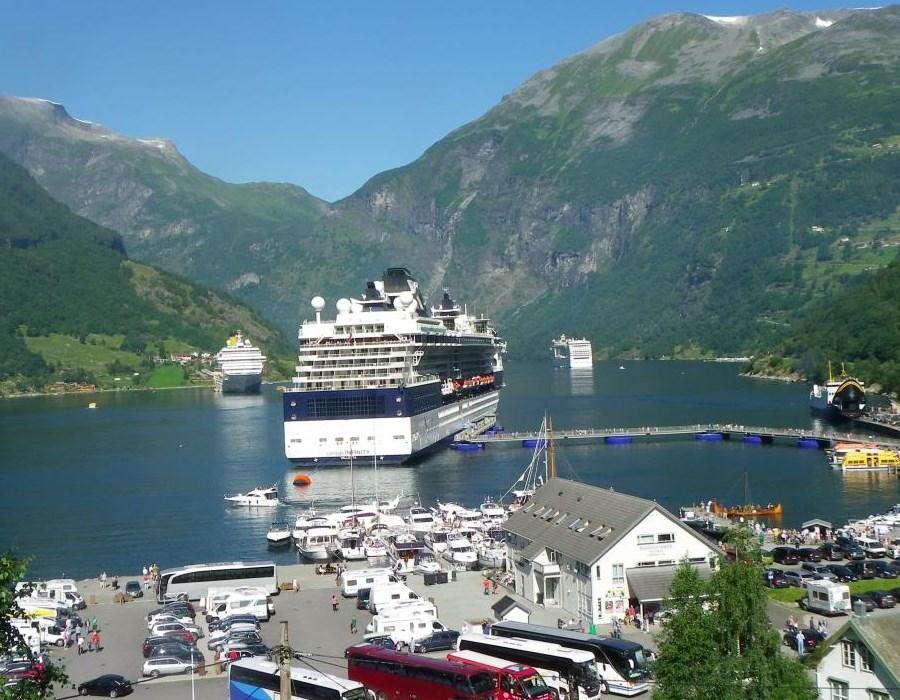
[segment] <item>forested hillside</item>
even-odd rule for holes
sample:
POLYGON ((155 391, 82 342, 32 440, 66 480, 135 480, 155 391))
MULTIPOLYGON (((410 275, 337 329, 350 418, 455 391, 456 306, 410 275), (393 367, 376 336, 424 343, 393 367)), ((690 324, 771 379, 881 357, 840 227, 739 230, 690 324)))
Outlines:
POLYGON ((67 207, 53 200, 21 167, 0 154, 0 391, 40 390, 46 383, 61 382, 112 385, 113 375, 120 377, 117 385, 128 386, 148 380, 156 369, 152 358, 193 350, 217 351, 233 328, 241 328, 277 358, 291 352, 281 333, 242 304, 200 286, 127 259, 120 235, 72 214, 67 207))

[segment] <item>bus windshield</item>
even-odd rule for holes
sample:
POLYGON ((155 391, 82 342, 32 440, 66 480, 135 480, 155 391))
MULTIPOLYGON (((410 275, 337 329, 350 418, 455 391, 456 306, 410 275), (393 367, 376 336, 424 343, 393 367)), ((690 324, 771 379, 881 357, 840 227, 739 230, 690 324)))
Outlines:
POLYGON ((632 681, 637 681, 645 679, 649 677, 649 668, 648 661, 643 647, 639 647, 627 651, 617 649, 607 648, 607 655, 610 662, 616 670, 624 679, 632 681))
POLYGON ((548 688, 542 676, 538 673, 536 673, 520 678, 519 681, 528 697, 532 697, 544 695, 548 692, 548 688))
POLYGON ((574 664, 574 677, 576 684, 584 689, 587 695, 592 697, 598 693, 600 688, 599 678, 594 667, 594 663, 589 661, 574 664))

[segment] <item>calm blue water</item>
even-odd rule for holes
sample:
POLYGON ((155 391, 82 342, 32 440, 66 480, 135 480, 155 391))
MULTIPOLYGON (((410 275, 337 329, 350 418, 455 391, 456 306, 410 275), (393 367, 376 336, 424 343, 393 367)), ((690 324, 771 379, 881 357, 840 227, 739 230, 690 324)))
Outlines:
MULTIPOLYGON (((297 561, 292 551, 273 553, 266 549, 265 532, 275 514, 225 507, 222 495, 276 482, 290 504, 277 508, 278 518, 287 518, 302 505, 344 503, 350 491, 349 469, 333 468, 312 472, 313 486, 303 489, 293 488, 282 450, 280 394, 268 386, 260 397, 219 396, 208 390, 163 391, 0 401, 0 547, 33 556, 33 575, 94 576, 101 570, 128 573, 153 560, 164 567, 194 561, 271 557, 285 563, 297 561), (86 409, 89 400, 98 400, 99 410, 86 409)), ((793 448, 679 440, 622 446, 566 443, 558 451, 558 474, 654 499, 670 508, 715 496, 726 503, 743 500, 743 471, 747 469, 754 500, 784 502, 786 526, 817 516, 837 521, 881 511, 900 500, 900 479, 886 474, 844 475, 827 468, 821 452, 793 448)), ((499 420, 508 430, 536 430, 545 411, 551 412, 557 429, 596 426, 672 425, 711 421, 778 426, 811 426, 804 387, 739 378, 736 365, 676 362, 627 362, 622 372, 616 363, 599 364, 588 374, 557 370, 544 363, 509 364, 499 420)), ((381 468, 377 471, 379 494, 387 498, 400 493, 429 505, 438 497, 476 505, 487 496, 504 494, 531 456, 516 443, 467 454, 442 449, 414 467, 381 468)), ((356 464, 357 495, 374 495, 376 475, 370 465, 356 464)))

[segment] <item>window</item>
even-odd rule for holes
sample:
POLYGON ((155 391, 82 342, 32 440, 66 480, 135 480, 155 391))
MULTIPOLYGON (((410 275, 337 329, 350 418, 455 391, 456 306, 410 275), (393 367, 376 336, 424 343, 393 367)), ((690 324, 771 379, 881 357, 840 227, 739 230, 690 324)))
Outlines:
POLYGON ((674 565, 676 561, 672 560, 659 560, 657 563, 658 566, 665 566, 674 565))
POLYGON ((640 545, 649 544, 653 544, 655 540, 654 535, 650 534, 643 535, 637 535, 637 544, 640 545))
POLYGON ((829 679, 830 696, 830 700, 849 700, 849 684, 835 679, 829 679))
POLYGON ((874 659, 871 651, 865 646, 860 643, 857 647, 857 651, 860 659, 860 670, 865 672, 874 673, 874 659))
POLYGON ((867 700, 890 700, 889 695, 885 692, 870 689, 868 691, 867 700))
POLYGON ((549 563, 557 563, 558 558, 558 554, 554 549, 547 548, 546 550, 547 556, 549 563))
POLYGON ((657 543, 669 543, 674 542, 674 534, 670 533, 657 534, 657 543))
POLYGON ((637 567, 642 568, 650 567, 654 567, 656 565, 654 561, 642 561, 644 562, 639 562, 637 563, 637 567))
POLYGON ((625 581, 624 568, 624 564, 612 564, 612 584, 620 586, 624 585, 625 581))
POLYGON ((845 667, 856 668, 856 653, 854 643, 850 641, 841 641, 842 655, 842 663, 845 667))

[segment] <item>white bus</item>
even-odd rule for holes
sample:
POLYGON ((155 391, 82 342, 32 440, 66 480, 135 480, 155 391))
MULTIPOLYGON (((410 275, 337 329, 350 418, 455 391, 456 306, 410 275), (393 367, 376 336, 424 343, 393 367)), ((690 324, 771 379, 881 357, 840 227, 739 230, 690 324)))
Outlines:
MULTIPOLYGON (((278 665, 272 662, 251 658, 232 662, 229 671, 229 700, 273 700, 280 697, 280 678, 278 665)), ((367 700, 367 692, 362 684, 320 672, 293 667, 291 671, 291 700, 367 700)))
POLYGON ((277 567, 275 563, 270 561, 238 562, 188 565, 161 571, 157 595, 158 602, 163 603, 174 600, 180 597, 198 601, 207 596, 209 589, 215 587, 248 587, 261 588, 273 595, 278 593, 277 567))

